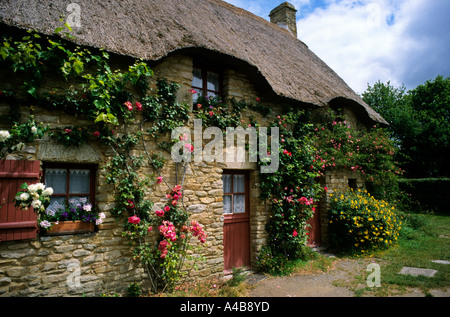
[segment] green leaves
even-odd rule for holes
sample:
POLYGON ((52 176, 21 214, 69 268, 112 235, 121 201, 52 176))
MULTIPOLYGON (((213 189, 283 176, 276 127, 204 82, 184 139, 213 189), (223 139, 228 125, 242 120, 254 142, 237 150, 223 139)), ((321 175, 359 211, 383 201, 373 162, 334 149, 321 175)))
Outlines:
MULTIPOLYGON (((114 125, 114 126, 118 124, 118 120, 117 117, 110 113, 100 113, 95 119, 95 123, 103 122, 104 123, 114 125)), ((94 103, 95 105, 95 100, 94 103)), ((98 101, 97 102, 98 104, 98 101)))
POLYGON ((390 85, 390 83, 384 84, 378 81, 373 87, 369 86, 362 96, 365 101, 385 118, 391 124, 387 128, 391 137, 398 143, 399 149, 396 159, 400 162, 407 173, 408 177, 450 176, 450 166, 446 163, 450 158, 450 79, 438 75, 434 80, 430 80, 410 91, 406 92, 404 87, 396 88, 390 85))
POLYGON ((272 261, 283 263, 289 259, 294 259, 303 255, 307 234, 306 221, 313 216, 313 201, 321 192, 321 186, 313 180, 320 175, 315 170, 311 170, 312 161, 316 148, 312 146, 310 138, 311 126, 302 111, 292 110, 282 116, 278 116, 272 125, 280 129, 279 170, 271 174, 260 174, 262 199, 268 199, 271 204, 270 217, 266 227, 269 234, 267 250, 271 250, 267 254, 272 260, 261 254, 261 257, 270 270, 274 263, 272 261))

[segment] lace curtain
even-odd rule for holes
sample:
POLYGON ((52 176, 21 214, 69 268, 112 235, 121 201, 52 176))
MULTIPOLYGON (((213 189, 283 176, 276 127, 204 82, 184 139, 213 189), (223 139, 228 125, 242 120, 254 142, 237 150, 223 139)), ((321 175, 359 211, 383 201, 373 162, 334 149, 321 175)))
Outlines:
POLYGON ((237 175, 224 174, 222 178, 223 182, 223 188, 224 194, 229 194, 223 196, 223 200, 224 208, 223 206, 224 213, 245 213, 245 176, 236 174, 237 175), (237 194, 241 192, 243 194, 237 194))
MULTIPOLYGON (((86 196, 75 196, 78 194, 89 194, 90 190, 90 170, 86 169, 70 169, 48 168, 45 172, 45 185, 53 189, 54 194, 69 194, 71 199, 72 198, 78 199, 86 196), (67 193, 67 174, 69 171, 69 187, 67 193)), ((51 198, 51 202, 57 202, 61 204, 65 204, 66 197, 59 196, 55 196, 51 198)))

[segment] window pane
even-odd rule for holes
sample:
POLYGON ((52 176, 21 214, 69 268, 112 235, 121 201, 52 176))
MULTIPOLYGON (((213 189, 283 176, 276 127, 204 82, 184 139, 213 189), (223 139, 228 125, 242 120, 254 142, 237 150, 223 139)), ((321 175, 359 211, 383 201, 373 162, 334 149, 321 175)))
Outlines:
POLYGON ((223 185, 223 189, 224 193, 230 193, 231 191, 231 176, 233 175, 228 174, 224 174, 223 176, 222 174, 223 185))
POLYGON ((54 194, 65 194, 66 192, 67 178, 67 170, 65 169, 46 169, 45 176, 45 184, 47 187, 51 187, 53 190, 54 194))
POLYGON ((232 213, 231 206, 231 198, 233 198, 229 195, 225 196, 223 196, 223 212, 226 213, 232 213))
POLYGON ((233 183, 233 192, 236 193, 244 193, 245 191, 245 179, 244 175, 233 175, 234 178, 233 183))
POLYGON ((207 72, 207 89, 210 90, 217 92, 219 89, 219 75, 216 73, 211 72, 207 72))
POLYGON ((202 87, 203 87, 202 78, 202 74, 201 69, 197 68, 194 68, 193 71, 193 77, 192 86, 197 88, 202 87))
POLYGON ((233 213, 245 213, 245 195, 234 195, 234 200, 233 213))
POLYGON ((70 194, 89 193, 90 185, 90 170, 72 169, 70 171, 70 177, 69 192, 70 194))
POLYGON ((209 98, 217 97, 218 95, 216 93, 209 91, 208 90, 207 95, 209 98))

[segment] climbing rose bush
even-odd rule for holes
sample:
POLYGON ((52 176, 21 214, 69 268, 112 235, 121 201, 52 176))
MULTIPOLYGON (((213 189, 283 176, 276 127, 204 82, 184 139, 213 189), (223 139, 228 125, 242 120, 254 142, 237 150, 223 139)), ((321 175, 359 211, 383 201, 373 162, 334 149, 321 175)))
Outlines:
POLYGON ((306 222, 314 215, 315 207, 314 201, 318 200, 323 189, 319 183, 314 181, 318 177, 319 163, 313 161, 316 150, 310 137, 313 127, 308 123, 304 113, 300 111, 293 111, 281 116, 277 116, 272 125, 279 128, 280 134, 279 159, 279 169, 274 173, 260 174, 261 182, 261 198, 269 200, 271 208, 266 228, 268 233, 267 246, 260 254, 259 268, 263 270, 274 268, 283 265, 289 260, 303 258, 306 251, 307 234, 310 229, 306 222))

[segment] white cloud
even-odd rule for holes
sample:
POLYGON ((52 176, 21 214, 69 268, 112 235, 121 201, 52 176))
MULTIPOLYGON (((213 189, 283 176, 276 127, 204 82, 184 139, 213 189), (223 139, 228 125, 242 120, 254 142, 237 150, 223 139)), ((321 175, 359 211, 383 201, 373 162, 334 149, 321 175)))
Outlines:
POLYGON ((378 80, 385 82, 389 81, 396 86, 400 86, 403 82, 408 88, 412 88, 428 79, 433 79, 437 74, 448 75, 449 68, 445 54, 436 54, 434 61, 427 60, 430 50, 436 51, 439 46, 444 44, 436 39, 439 35, 430 36, 429 27, 434 27, 436 15, 436 10, 429 8, 440 1, 442 9, 448 6, 443 4, 441 0, 431 2, 423 0, 362 0, 358 1, 346 0, 330 0, 329 5, 324 9, 316 9, 309 15, 298 22, 298 29, 299 37, 314 52, 342 77, 356 92, 361 93, 367 88, 367 84, 372 84, 378 80), (432 63, 438 63, 441 59, 446 66, 432 71, 432 63), (424 33, 421 37, 418 33, 421 28, 424 33))
MULTIPOLYGON (((409 90, 430 79, 434 79, 438 75, 450 76, 450 63, 447 55, 450 50, 450 20, 447 16, 450 12, 450 0, 444 0, 291 0, 287 0, 297 8, 298 12, 297 16, 302 18, 298 22, 298 36, 305 43, 358 93, 365 91, 368 84, 372 85, 379 80, 383 82, 389 81, 395 86, 405 85, 409 90)), ((283 0, 225 0, 234 5, 240 7, 266 19, 270 11, 283 0)))

